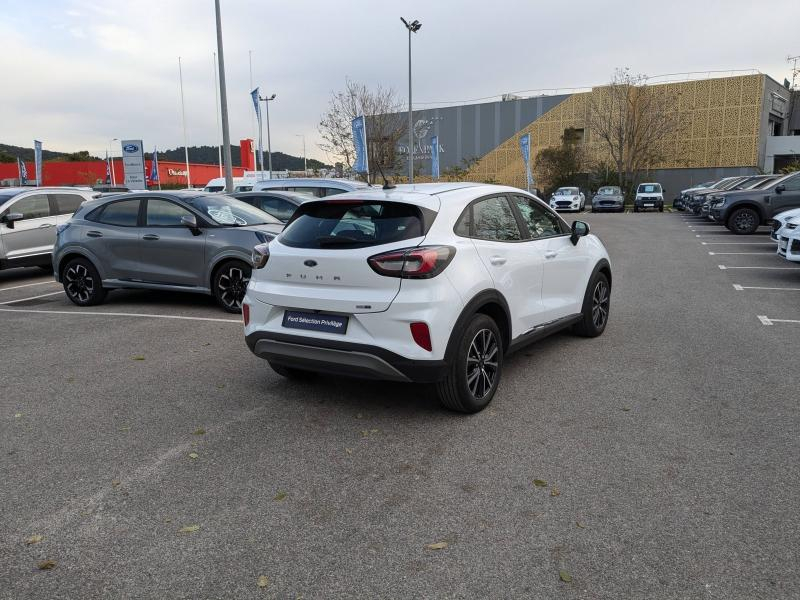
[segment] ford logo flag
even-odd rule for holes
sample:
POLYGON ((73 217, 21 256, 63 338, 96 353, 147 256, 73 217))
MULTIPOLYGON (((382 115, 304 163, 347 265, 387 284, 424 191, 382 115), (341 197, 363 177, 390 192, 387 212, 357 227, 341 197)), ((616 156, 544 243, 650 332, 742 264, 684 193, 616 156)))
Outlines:
POLYGON ((137 145, 133 144, 128 144, 122 147, 125 152, 132 153, 138 152, 139 149, 137 145))

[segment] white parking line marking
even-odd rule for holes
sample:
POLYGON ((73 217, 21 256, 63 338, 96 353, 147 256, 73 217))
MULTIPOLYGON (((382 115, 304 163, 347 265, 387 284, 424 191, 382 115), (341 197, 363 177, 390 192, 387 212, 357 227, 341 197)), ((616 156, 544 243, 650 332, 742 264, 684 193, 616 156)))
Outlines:
POLYGON ((774 242, 699 242, 703 245, 743 245, 774 246, 774 242))
POLYGON ((736 269, 753 269, 776 270, 800 270, 800 267, 772 267, 750 266, 733 266, 717 265, 721 270, 736 269))
POLYGON ((774 252, 713 252, 709 251, 708 254, 713 256, 716 255, 774 255, 774 252))
POLYGON ((55 280, 47 281, 27 284, 8 287, 4 287, 0 288, 0 292, 5 291, 24 288, 29 287, 41 285, 52 284, 60 285, 55 280))
POLYGON ((776 323, 793 323, 800 324, 800 320, 786 319, 779 319, 769 318, 765 316, 758 316, 759 320, 761 320, 762 324, 767 325, 772 325, 776 323))
POLYGON ((773 324, 771 319, 763 315, 758 315, 757 317, 762 324, 763 325, 768 326, 773 324))
POLYGON ((7 305, 36 299, 55 295, 64 293, 62 289, 58 291, 31 297, 13 300, 2 302, 0 302, 0 305, 7 305))
POLYGON ((230 319, 199 317, 137 313, 111 312, 89 311, 78 310, 72 311, 43 310, 29 309, 4 308, 0 308, 0 312, 13 312, 26 313, 49 314, 72 315, 108 316, 137 317, 163 319, 190 320, 219 322, 242 324, 241 319, 230 319))
POLYGON ((741 291, 746 289, 761 290, 788 291, 800 291, 800 288, 773 287, 749 286, 743 286, 739 284, 733 284, 734 290, 741 291))

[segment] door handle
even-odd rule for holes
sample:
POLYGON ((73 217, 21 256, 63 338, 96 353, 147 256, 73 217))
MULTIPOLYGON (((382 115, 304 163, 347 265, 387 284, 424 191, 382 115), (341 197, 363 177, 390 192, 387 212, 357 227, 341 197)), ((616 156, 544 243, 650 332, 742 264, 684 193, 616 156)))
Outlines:
POLYGON ((555 258, 558 254, 558 252, 556 251, 546 251, 544 255, 544 256, 546 259, 550 259, 555 258))
POLYGON ((102 233, 101 232, 92 230, 87 232, 87 237, 92 237, 96 238, 103 237, 102 233))
POLYGON ((39 226, 39 228, 49 228, 55 226, 51 223, 44 223, 39 226))
POLYGON ((489 258, 491 265, 495 265, 497 266, 505 264, 507 260, 505 257, 499 256, 493 256, 489 258))
POLYGON ((146 234, 142 236, 143 241, 144 240, 158 240, 160 239, 158 235, 154 234, 146 234))

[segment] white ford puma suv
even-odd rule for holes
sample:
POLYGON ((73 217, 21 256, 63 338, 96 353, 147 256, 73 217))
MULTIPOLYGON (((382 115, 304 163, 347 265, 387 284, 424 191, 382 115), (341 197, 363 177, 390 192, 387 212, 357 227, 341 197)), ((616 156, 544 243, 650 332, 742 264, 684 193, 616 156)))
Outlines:
POLYGON ((490 402, 500 383, 504 357, 524 345, 568 326, 583 336, 598 336, 605 330, 609 313, 611 273, 608 255, 601 241, 580 221, 570 227, 541 200, 518 189, 504 186, 454 183, 364 189, 301 204, 279 237, 253 249, 254 268, 243 304, 246 344, 281 375, 295 377, 310 371, 398 381, 435 383, 442 403, 453 411, 478 412, 490 402))

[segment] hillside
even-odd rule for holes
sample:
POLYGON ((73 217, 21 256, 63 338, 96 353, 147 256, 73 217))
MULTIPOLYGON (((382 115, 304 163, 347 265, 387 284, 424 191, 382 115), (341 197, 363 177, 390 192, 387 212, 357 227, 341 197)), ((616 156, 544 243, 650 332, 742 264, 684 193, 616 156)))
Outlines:
MULTIPOLYGON (((18 156, 26 161, 34 161, 34 149, 9 145, 0 143, 0 163, 16 162, 18 156)), ((218 163, 218 147, 207 146, 189 146, 189 161, 194 163, 213 164, 218 163)), ((298 171, 303 169, 303 158, 286 154, 281 152, 272 152, 273 170, 279 171, 286 170, 298 171)), ((98 159, 104 158, 91 156, 87 151, 81 151, 70 153, 51 151, 43 148, 42 154, 44 161, 78 161, 98 159)), ((180 162, 185 161, 185 155, 183 147, 158 151, 159 159, 180 162)), ((231 145, 232 165, 241 166, 240 147, 231 145)), ((307 162, 309 169, 331 168, 325 164, 318 160, 309 158, 307 162)), ((265 150, 264 158, 266 170, 268 158, 265 150)), ((146 158, 151 158, 151 153, 145 153, 146 158)), ((114 155, 119 156, 118 147, 114 155)))

